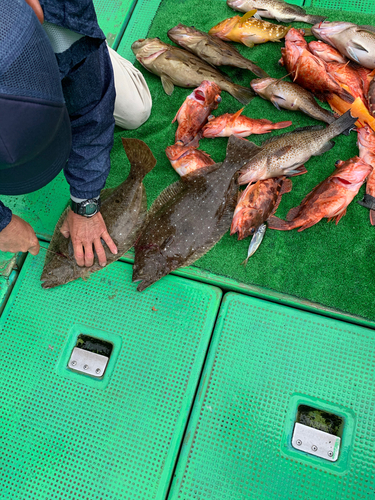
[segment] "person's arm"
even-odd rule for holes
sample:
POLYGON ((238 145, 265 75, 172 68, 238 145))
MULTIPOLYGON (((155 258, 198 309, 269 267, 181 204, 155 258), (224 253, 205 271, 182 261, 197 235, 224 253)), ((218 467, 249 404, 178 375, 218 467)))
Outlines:
POLYGON ((38 255, 40 248, 39 242, 32 227, 25 221, 19 217, 12 214, 11 210, 0 201, 0 251, 16 253, 19 252, 25 252, 29 251, 32 255, 38 255))
MULTIPOLYGON (((64 171, 73 197, 80 199, 88 199, 97 198, 105 184, 110 168, 110 152, 113 144, 114 130, 114 122, 113 113, 115 97, 114 80, 111 64, 106 44, 102 43, 97 51, 92 52, 78 67, 72 69, 70 73, 62 80, 63 91, 71 121, 72 133, 72 150, 66 167, 64 171)), ((117 248, 107 231, 106 226, 100 212, 89 219, 70 211, 61 229, 63 235, 72 239, 75 257, 78 265, 92 266, 94 258, 93 245, 98 256, 99 264, 106 265, 106 258, 101 239, 105 241, 112 253, 117 253, 117 248)))

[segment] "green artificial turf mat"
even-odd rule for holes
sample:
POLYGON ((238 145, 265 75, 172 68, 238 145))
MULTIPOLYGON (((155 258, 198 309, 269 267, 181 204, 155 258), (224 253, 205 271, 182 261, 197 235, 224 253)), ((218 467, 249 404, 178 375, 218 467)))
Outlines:
MULTIPOLYGON (((249 239, 239 242, 228 233, 211 251, 194 264, 198 267, 251 285, 257 285, 283 293, 292 295, 370 319, 375 319, 375 303, 373 299, 373 262, 375 229, 370 225, 368 211, 355 201, 363 197, 364 187, 349 208, 346 215, 337 226, 324 220, 312 228, 300 233, 296 231, 281 232, 268 230, 260 248, 245 268, 241 264, 247 253, 249 239)), ((164 150, 168 145, 173 144, 176 125, 171 122, 177 111, 191 90, 176 87, 171 97, 165 94, 159 78, 135 63, 145 76, 153 98, 153 107, 150 119, 137 131, 124 131, 116 128, 109 184, 115 184, 129 172, 121 144, 121 136, 134 137, 145 140, 157 158, 157 165, 145 180, 149 205, 163 188, 178 178, 165 156, 164 150)), ((181 22, 206 31, 222 20, 235 14, 224 1, 214 0, 203 2, 196 0, 163 0, 150 29, 148 37, 158 37, 168 43, 167 30, 181 22)), ((358 154, 356 135, 353 131, 350 136, 341 136, 335 139, 336 145, 331 151, 320 157, 312 158, 307 164, 308 174, 293 179, 293 191, 284 196, 277 215, 284 218, 290 208, 298 205, 307 193, 334 171, 336 159, 346 160, 358 154)), ((256 118, 266 118, 276 121, 293 120, 293 127, 319 124, 318 122, 298 112, 279 111, 270 103, 257 97, 245 108, 244 114, 256 118)), ((284 42, 259 45, 252 49, 236 44, 242 54, 252 59, 266 70, 272 77, 283 77, 286 71, 277 65, 284 42)), ((353 13, 342 13, 322 9, 310 8, 309 13, 327 15, 329 20, 342 20, 365 24, 375 24, 375 16, 353 13)), ((202 139, 200 148, 210 154, 216 162, 224 160, 227 139, 202 139)), ((237 111, 242 105, 224 91, 222 101, 215 115, 237 111)), ((253 76, 249 71, 224 68, 237 84, 248 85, 253 76)), ((261 136, 252 136, 251 140, 258 144, 272 135, 268 134, 261 136)), ((297 27, 307 26, 301 23, 293 23, 297 27)))

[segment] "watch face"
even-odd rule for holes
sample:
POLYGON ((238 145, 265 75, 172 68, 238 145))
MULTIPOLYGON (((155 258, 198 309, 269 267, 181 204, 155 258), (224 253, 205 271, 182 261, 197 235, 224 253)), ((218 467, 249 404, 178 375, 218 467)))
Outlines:
POLYGON ((85 207, 85 214, 90 215, 94 214, 97 210, 97 204, 92 202, 89 202, 85 207))

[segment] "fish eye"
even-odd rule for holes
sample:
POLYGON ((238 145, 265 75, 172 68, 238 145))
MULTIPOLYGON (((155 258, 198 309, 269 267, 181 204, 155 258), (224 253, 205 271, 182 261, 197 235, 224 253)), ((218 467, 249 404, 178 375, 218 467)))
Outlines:
POLYGON ((341 163, 341 160, 337 160, 335 163, 335 167, 336 166, 340 165, 338 164, 341 163))
POLYGON ((255 228, 253 228, 250 230, 250 234, 253 235, 255 232, 255 228))

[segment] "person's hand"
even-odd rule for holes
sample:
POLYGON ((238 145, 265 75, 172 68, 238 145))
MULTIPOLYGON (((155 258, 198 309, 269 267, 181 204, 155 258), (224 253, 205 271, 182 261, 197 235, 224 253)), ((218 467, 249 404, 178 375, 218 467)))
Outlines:
POLYGON ((89 218, 76 214, 70 209, 60 231, 67 239, 70 235, 73 244, 74 254, 76 261, 79 266, 84 266, 89 267, 93 265, 94 260, 93 245, 98 257, 99 264, 104 267, 106 264, 106 256, 105 251, 101 242, 101 237, 107 245, 109 249, 113 254, 117 254, 117 248, 109 234, 102 216, 100 212, 89 218))
POLYGON ((16 253, 19 252, 29 252, 33 255, 38 255, 40 248, 39 242, 33 229, 28 223, 16 215, 12 215, 11 221, 0 233, 0 251, 16 253))
POLYGON ((26 0, 26 2, 34 11, 37 17, 41 24, 43 24, 44 20, 44 14, 41 6, 39 2, 39 0, 26 0))

